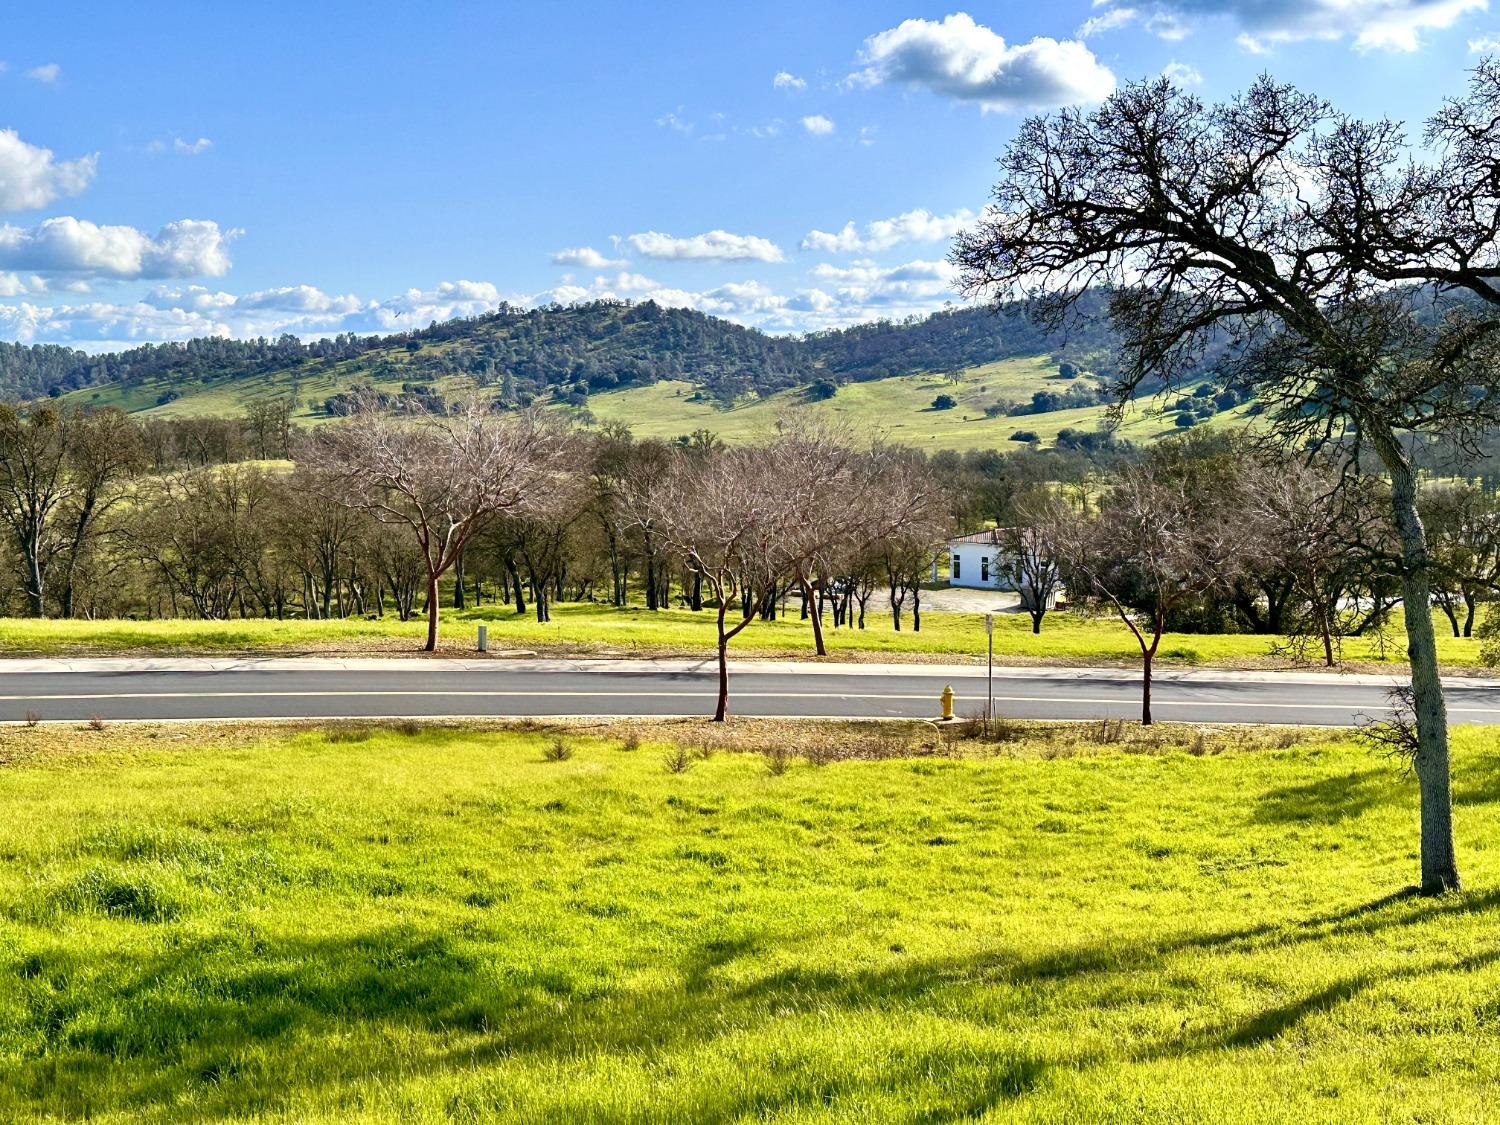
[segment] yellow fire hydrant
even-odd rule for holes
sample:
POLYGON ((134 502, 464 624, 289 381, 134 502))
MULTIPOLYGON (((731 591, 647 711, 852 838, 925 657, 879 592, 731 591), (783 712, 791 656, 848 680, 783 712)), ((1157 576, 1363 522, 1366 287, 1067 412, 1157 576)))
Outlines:
POLYGON ((942 720, 947 721, 953 720, 954 716, 953 704, 954 700, 954 692, 951 685, 946 685, 941 694, 942 720))

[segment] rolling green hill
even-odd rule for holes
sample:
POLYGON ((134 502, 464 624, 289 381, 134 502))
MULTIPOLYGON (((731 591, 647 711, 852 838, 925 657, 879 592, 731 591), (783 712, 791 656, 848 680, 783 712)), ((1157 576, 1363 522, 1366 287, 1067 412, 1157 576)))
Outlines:
MULTIPOLYGON (((508 406, 539 404, 571 412, 584 424, 619 421, 645 436, 672 438, 705 428, 733 441, 766 432, 783 411, 816 410, 902 443, 934 450, 1002 447, 1019 432, 1049 444, 1065 431, 1094 431, 1105 419, 1103 387, 1114 370, 1115 346, 1100 311, 1062 338, 1029 321, 1023 308, 947 310, 919 320, 870 324, 802 337, 775 337, 690 310, 598 301, 587 305, 526 310, 510 309, 388 337, 343 337, 315 342, 194 340, 184 345, 154 345, 107 357, 85 357, 50 384, 50 394, 83 404, 163 417, 235 415, 257 398, 292 399, 298 424, 314 424, 346 412, 355 393, 376 391, 390 405, 416 401, 435 406, 474 391, 508 406), (942 395, 955 401, 947 410, 933 406, 942 395)), ((1147 440, 1176 428, 1163 402, 1130 411, 1121 433, 1132 440, 1147 440)), ((1198 415, 1213 426, 1239 422, 1245 407, 1197 399, 1198 415)), ((49 379, 61 369, 56 348, 44 355, 49 379)), ((25 368, 23 348, 9 361, 25 368)))

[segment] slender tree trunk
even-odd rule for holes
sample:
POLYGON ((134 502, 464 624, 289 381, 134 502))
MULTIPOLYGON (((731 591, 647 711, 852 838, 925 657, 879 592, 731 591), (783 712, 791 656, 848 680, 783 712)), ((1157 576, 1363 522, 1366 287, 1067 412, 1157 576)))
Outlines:
POLYGON ((1402 591, 1418 744, 1414 764, 1420 787, 1421 889, 1424 894, 1437 894, 1460 887, 1452 825, 1450 758, 1446 709, 1440 677, 1431 607, 1430 577, 1425 530, 1417 510, 1417 475, 1393 434, 1387 431, 1372 436, 1391 479, 1392 511, 1402 550, 1402 591))
POLYGON ((724 722, 727 716, 728 696, 727 645, 729 641, 725 630, 727 607, 724 592, 720 589, 717 601, 717 632, 718 636, 717 653, 718 679, 718 695, 714 722, 724 722))
POLYGON ((804 581, 802 585, 804 606, 808 611, 811 621, 813 634, 815 642, 815 651, 817 656, 827 656, 827 651, 822 628, 821 590, 815 589, 804 581))
POLYGON ((29 616, 39 618, 45 616, 44 588, 38 543, 32 540, 23 543, 23 550, 26 573, 26 593, 29 616))
POLYGON ((438 589, 438 574, 429 572, 427 588, 427 611, 428 623, 425 650, 429 652, 435 652, 438 640, 440 604, 438 589))
POLYGON ((466 583, 464 551, 460 550, 457 554, 454 566, 455 579, 454 608, 460 610, 466 609, 466 583))
POLYGON ((1472 637, 1476 611, 1476 598, 1472 590, 1466 588, 1463 592, 1463 598, 1465 605, 1465 618, 1463 628, 1463 634, 1465 638, 1472 637))

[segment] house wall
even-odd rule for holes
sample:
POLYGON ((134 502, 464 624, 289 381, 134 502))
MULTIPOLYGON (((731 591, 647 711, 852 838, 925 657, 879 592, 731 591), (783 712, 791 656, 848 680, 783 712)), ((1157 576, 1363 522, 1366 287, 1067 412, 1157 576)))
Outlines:
POLYGON ((1009 589, 1010 585, 1003 572, 999 548, 992 544, 973 544, 966 543, 949 545, 949 585, 958 587, 990 589, 1009 589))

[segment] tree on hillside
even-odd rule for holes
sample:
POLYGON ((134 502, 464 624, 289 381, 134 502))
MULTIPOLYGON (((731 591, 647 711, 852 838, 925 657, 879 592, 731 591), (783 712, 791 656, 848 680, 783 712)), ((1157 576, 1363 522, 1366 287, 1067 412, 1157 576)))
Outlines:
POLYGON ((1270 432, 1299 447, 1340 439, 1375 451, 1389 479, 1392 515, 1400 538, 1403 596, 1419 747, 1413 764, 1422 790, 1422 889, 1435 893, 1459 885, 1452 835, 1448 735, 1431 612, 1429 551, 1417 506, 1417 474, 1403 434, 1415 431, 1465 435, 1500 420, 1500 320, 1484 308, 1500 306, 1500 67, 1485 61, 1463 97, 1449 104, 1430 124, 1431 161, 1418 158, 1395 123, 1357 121, 1310 95, 1263 77, 1243 96, 1212 108, 1163 80, 1125 87, 1093 111, 1068 110, 1027 120, 1003 156, 992 210, 954 245, 964 290, 1001 299, 1027 288, 1044 323, 1061 326, 1084 291, 1103 288, 1123 348, 1117 392, 1122 397, 1153 382, 1177 389, 1216 351, 1213 369, 1222 387, 1252 391, 1264 406, 1270 432))
POLYGON ((375 410, 359 410, 348 421, 323 427, 312 436, 299 456, 318 480, 321 493, 329 500, 366 513, 381 523, 407 527, 415 537, 425 568, 428 623, 425 650, 436 651, 439 628, 439 581, 483 524, 498 516, 520 516, 542 504, 571 458, 571 444, 553 420, 533 412, 496 415, 471 402, 452 414, 401 418, 375 410))

